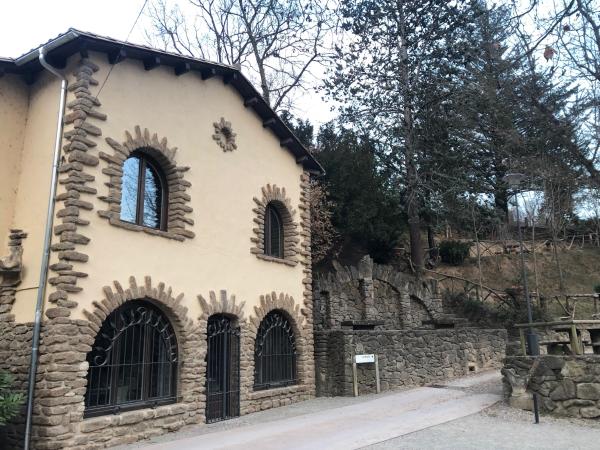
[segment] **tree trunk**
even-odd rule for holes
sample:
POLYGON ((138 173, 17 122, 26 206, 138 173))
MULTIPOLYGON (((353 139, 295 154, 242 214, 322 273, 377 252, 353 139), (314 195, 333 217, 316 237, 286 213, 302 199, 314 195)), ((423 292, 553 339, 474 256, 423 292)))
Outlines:
POLYGON ((399 11, 400 44, 399 55, 402 59, 399 72, 403 106, 403 124, 405 141, 404 144, 404 152, 406 168, 407 200, 407 211, 409 230, 411 253, 411 261, 418 277, 422 272, 424 264, 423 250, 421 242, 419 206, 418 183, 417 170, 415 164, 415 155, 416 153, 410 96, 411 95, 409 74, 406 64, 408 59, 407 54, 408 51, 405 45, 405 25, 402 4, 399 11))
POLYGON ((536 243, 535 238, 535 216, 532 220, 532 251, 533 261, 534 277, 536 294, 538 299, 538 306, 542 309, 542 305, 541 294, 539 288, 539 281, 537 265, 536 243))
POLYGON ((483 284, 482 270, 481 265, 481 260, 480 243, 478 238, 478 234, 476 225, 476 221, 475 217, 474 210, 472 210, 472 215, 473 229, 476 242, 477 256, 477 260, 479 280, 479 285, 477 289, 477 296, 480 301, 480 288, 483 284))
POLYGON ((429 252, 429 258, 434 261, 437 260, 438 255, 438 251, 436 247, 435 241, 435 237, 432 226, 428 224, 427 229, 427 233, 429 252))

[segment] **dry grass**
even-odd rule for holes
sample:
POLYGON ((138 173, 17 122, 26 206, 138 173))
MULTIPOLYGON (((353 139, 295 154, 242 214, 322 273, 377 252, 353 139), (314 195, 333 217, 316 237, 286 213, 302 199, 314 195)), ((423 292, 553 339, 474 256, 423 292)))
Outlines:
MULTIPOLYGON (((559 256, 561 263, 566 294, 588 294, 594 292, 594 286, 600 283, 600 249, 596 248, 576 249, 560 251, 559 256)), ((502 291, 508 288, 521 285, 520 264, 520 255, 516 254, 488 256, 481 259, 483 285, 502 291)), ((538 290, 546 298, 561 294, 559 284, 558 270, 552 252, 546 251, 536 254, 537 284, 534 270, 533 255, 527 253, 526 258, 529 285, 532 292, 538 290)), ((477 282, 479 278, 476 258, 470 258, 464 265, 455 267, 442 264, 436 271, 450 275, 454 275, 477 282)), ((580 300, 577 307, 578 315, 588 316, 594 312, 593 300, 580 300)), ((558 304, 551 303, 550 308, 552 315, 565 315, 558 304)))

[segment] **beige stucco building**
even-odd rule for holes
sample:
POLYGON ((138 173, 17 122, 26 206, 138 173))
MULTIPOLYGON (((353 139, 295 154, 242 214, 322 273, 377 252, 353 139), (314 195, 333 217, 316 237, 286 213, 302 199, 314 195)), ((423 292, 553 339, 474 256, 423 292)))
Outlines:
MULTIPOLYGON (((0 369, 12 371, 22 389, 27 386, 37 300, 42 293, 41 335, 32 415, 31 442, 33 448, 101 448, 165 433, 183 426, 228 418, 314 396, 314 381, 310 243, 309 176, 322 168, 273 112, 238 69, 135 46, 73 30, 44 45, 45 60, 66 76, 67 87, 52 223, 48 271, 43 270, 47 207, 53 184, 52 173, 62 80, 41 65, 38 49, 16 60, 0 59, 0 213, 0 254, 7 255, 0 262, 0 369)), ((25 416, 4 430, 13 446, 24 433, 25 416)))

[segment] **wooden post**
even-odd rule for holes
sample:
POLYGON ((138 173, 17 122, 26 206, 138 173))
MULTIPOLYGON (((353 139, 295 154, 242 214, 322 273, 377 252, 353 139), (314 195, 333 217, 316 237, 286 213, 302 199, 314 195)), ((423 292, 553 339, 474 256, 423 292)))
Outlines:
POLYGON ((579 339, 577 334, 577 330, 575 325, 572 325, 570 329, 570 341, 572 350, 576 355, 580 355, 584 353, 583 352, 580 346, 579 339))
POLYGON ((381 392, 380 381, 379 369, 378 360, 378 355, 375 355, 375 366, 376 386, 376 392, 379 394, 381 392))
POLYGON ((525 356, 527 355, 526 347, 525 332, 523 328, 520 328, 519 330, 520 340, 522 355, 525 356))
POLYGON ((352 369, 353 373, 353 391, 354 397, 358 397, 358 390, 357 371, 357 366, 356 362, 353 357, 352 369))

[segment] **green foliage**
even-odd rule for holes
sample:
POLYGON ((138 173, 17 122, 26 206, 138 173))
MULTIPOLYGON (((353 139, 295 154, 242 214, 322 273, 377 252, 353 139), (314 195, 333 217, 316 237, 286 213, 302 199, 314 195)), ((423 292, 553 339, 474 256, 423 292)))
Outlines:
POLYGON ((13 379, 11 375, 4 372, 0 372, 0 426, 4 425, 17 414, 20 407, 23 403, 24 399, 24 395, 21 393, 15 393, 12 389, 13 379))
POLYGON ((294 116, 293 114, 286 110, 283 111, 278 114, 282 120, 298 138, 302 143, 305 147, 309 148, 313 145, 314 133, 314 127, 308 119, 303 120, 294 116))
POLYGON ((600 293, 600 283, 599 283, 595 285, 594 286, 594 292, 599 293, 600 293))
POLYGON ((440 256, 443 262, 448 264, 455 265, 461 265, 469 255, 469 253, 472 243, 452 240, 448 240, 446 241, 442 241, 439 246, 439 250, 440 256))
POLYGON ((336 129, 335 125, 330 123, 321 128, 318 138, 318 150, 317 157, 326 170, 326 174, 322 180, 329 194, 333 207, 332 221, 340 237, 341 242, 352 242, 364 247, 377 262, 387 262, 392 256, 402 233, 405 229, 405 219, 399 193, 391 186, 387 174, 380 169, 373 142, 366 137, 357 135, 354 131, 336 129))

